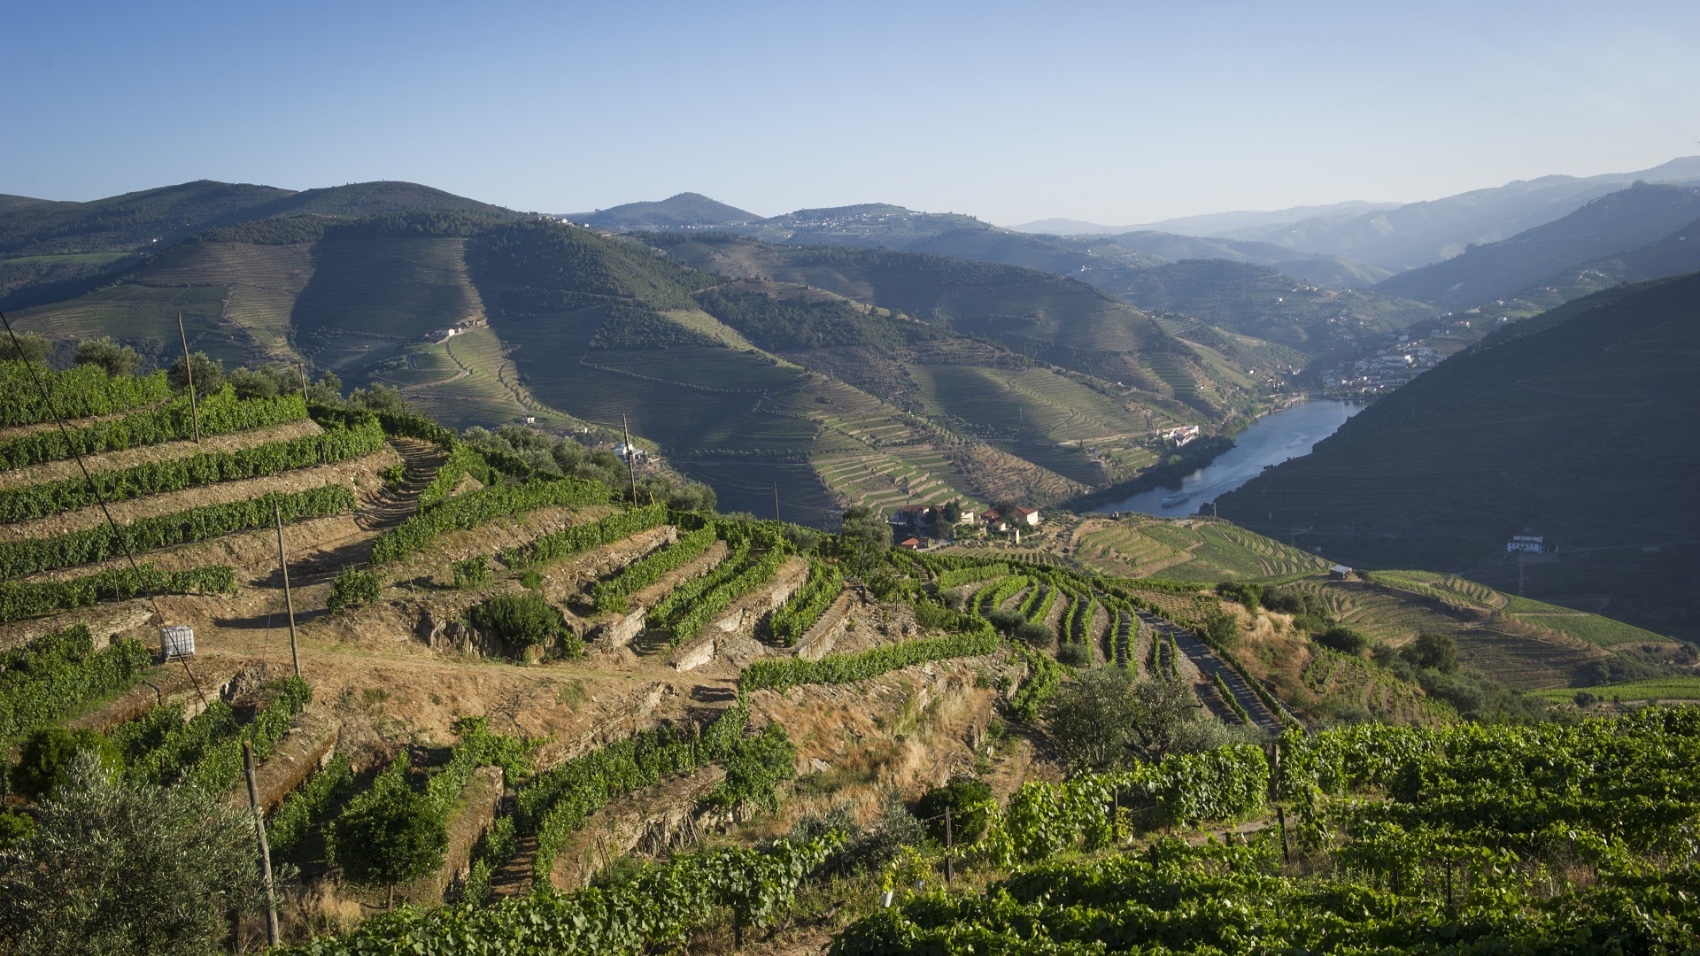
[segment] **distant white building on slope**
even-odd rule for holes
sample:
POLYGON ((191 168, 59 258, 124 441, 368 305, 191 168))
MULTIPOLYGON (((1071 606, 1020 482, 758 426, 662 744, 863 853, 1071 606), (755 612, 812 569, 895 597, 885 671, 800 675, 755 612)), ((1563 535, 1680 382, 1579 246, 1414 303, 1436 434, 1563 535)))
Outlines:
POLYGON ((1506 545, 1506 553, 1528 553, 1539 554, 1545 551, 1544 535, 1515 535, 1506 545))

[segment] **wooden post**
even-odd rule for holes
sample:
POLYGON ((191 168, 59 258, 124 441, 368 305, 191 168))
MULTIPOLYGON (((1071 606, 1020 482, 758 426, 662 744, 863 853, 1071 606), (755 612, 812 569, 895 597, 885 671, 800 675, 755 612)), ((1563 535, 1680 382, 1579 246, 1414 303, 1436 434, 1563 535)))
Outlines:
POLYGON ((180 309, 177 313, 177 320, 184 359, 189 394, 191 401, 192 417, 194 433, 194 440, 198 445, 201 440, 198 419, 198 403, 193 379, 192 364, 187 346, 186 335, 180 309))
POLYGON ((626 414, 622 414, 622 426, 626 449, 626 462, 628 466, 628 472, 632 505, 636 508, 637 502, 637 492, 635 482, 635 457, 626 414))
POLYGON ((776 522, 780 522, 779 489, 776 481, 773 486, 774 498, 775 518, 776 522))
POLYGON ((270 946, 275 947, 279 944, 280 936, 269 849, 262 812, 258 797, 252 743, 244 739, 242 744, 246 782, 253 816, 262 869, 262 881, 266 896, 268 941, 270 946))
POLYGON ((945 860, 945 874, 947 887, 953 882, 954 874, 953 845, 953 829, 951 808, 947 805, 944 812, 945 846, 946 851, 945 860))
POLYGON ((1112 843, 1120 845, 1119 825, 1119 790, 1112 789, 1111 798, 1110 827, 1112 843))
POLYGON ((301 672, 298 653, 297 636, 292 597, 285 554, 280 505, 274 501, 274 514, 276 525, 280 569, 286 597, 286 606, 290 637, 290 645, 294 675, 300 678, 301 672))
POLYGON ((304 370, 304 365, 298 363, 298 372, 300 379, 302 396, 305 403, 308 399, 308 380, 304 370))

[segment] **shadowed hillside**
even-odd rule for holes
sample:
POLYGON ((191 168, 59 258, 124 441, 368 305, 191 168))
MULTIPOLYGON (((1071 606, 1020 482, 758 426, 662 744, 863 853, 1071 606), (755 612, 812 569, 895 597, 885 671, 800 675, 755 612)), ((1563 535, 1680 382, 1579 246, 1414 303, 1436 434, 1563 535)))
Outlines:
POLYGON ((1306 457, 1287 462, 1218 501, 1222 515, 1254 529, 1323 546, 1330 555, 1371 566, 1458 569, 1504 590, 1517 588, 1519 567, 1505 556, 1505 541, 1527 529, 1546 536, 1558 555, 1523 568, 1529 596, 1609 614, 1657 631, 1691 637, 1700 635, 1700 608, 1692 582, 1700 567, 1700 521, 1692 480, 1700 465, 1700 383, 1691 372, 1700 343, 1700 277, 1691 276, 1598 295, 1502 331, 1364 411, 1306 457))

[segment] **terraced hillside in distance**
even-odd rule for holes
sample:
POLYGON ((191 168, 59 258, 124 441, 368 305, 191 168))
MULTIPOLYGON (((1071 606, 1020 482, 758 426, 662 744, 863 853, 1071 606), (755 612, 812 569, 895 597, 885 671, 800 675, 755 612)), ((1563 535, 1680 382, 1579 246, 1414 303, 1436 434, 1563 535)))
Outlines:
MULTIPOLYGON (((850 505, 1015 501, 1048 504, 1130 478, 1162 457, 1158 431, 1180 425, 1227 426, 1277 401, 1284 385, 1250 364, 1269 347, 1191 327, 1186 340, 1084 285, 1028 270, 921 256, 869 258, 847 250, 815 250, 822 263, 791 263, 776 277, 743 280, 734 259, 692 260, 724 271, 702 272, 671 251, 550 221, 524 221, 479 207, 402 210, 373 216, 301 215, 295 204, 276 215, 225 223, 141 258, 106 284, 16 311, 20 329, 47 336, 66 357, 78 340, 111 335, 159 365, 175 360, 179 314, 190 346, 230 365, 265 362, 333 374, 349 387, 393 386, 412 407, 458 428, 525 423, 555 435, 589 432, 612 444, 624 424, 669 466, 711 483, 729 508, 771 514, 776 483, 781 515, 827 527, 850 505), (860 279, 824 289, 818 270, 859 272, 860 279)), ((782 263, 806 251, 738 240, 740 252, 782 263)), ((351 194, 337 209, 394 200, 351 194)), ((335 197, 314 198, 312 212, 335 197)))

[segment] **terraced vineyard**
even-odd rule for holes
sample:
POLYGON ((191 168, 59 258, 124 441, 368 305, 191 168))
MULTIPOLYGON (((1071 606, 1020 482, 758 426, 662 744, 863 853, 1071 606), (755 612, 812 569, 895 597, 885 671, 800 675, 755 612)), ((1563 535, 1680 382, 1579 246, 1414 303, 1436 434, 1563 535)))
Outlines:
POLYGON ((1088 518, 1071 533, 1077 559, 1087 566, 1105 573, 1134 577, 1160 575, 1170 579, 1210 582, 1227 579, 1266 579, 1311 574, 1324 569, 1327 563, 1318 557, 1223 522, 1195 518, 1177 522, 1139 516, 1128 516, 1118 519, 1088 518))

